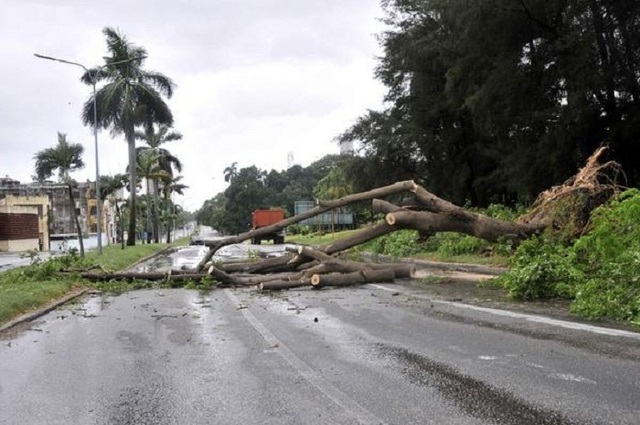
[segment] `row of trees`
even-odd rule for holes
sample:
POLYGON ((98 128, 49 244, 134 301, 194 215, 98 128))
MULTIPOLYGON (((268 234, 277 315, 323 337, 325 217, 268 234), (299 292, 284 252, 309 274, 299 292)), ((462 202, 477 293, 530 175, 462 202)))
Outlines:
POLYGON ((247 231, 250 226, 252 211, 259 208, 279 207, 284 209, 290 215, 294 214, 294 201, 319 199, 332 199, 352 190, 341 171, 349 157, 334 155, 328 155, 306 167, 296 165, 284 171, 262 170, 254 166, 238 169, 235 162, 224 170, 224 177, 229 186, 225 191, 206 201, 196 213, 196 221, 211 226, 226 233, 234 234, 247 231))
MULTIPOLYGON (((142 212, 146 215, 147 223, 143 228, 148 231, 152 228, 155 242, 159 242, 160 222, 164 225, 164 231, 170 243, 172 226, 181 211, 180 207, 172 202, 171 193, 183 194, 186 186, 180 183, 182 176, 174 176, 173 167, 181 168, 181 162, 168 151, 160 146, 165 142, 182 138, 179 133, 171 131, 165 126, 161 126, 157 134, 153 129, 137 133, 138 138, 147 141, 147 146, 137 147, 136 156, 137 180, 135 185, 136 189, 142 186, 142 178, 147 183, 147 191, 141 206, 137 201, 135 216, 142 212), (150 184, 155 188, 151 191, 150 184), (153 199, 149 196, 153 192, 153 199)), ((67 185, 71 205, 75 205, 73 190, 75 183, 71 173, 84 167, 83 155, 84 151, 83 145, 69 141, 66 134, 58 133, 57 145, 35 153, 35 178, 42 182, 57 173, 59 181, 67 185)), ((123 200, 118 197, 122 189, 129 186, 129 177, 125 174, 118 174, 114 176, 100 176, 100 200, 108 200, 114 204, 117 216, 118 234, 122 237, 124 222, 130 223, 129 219, 125 219, 121 213, 123 200)), ((82 231, 75 208, 71 208, 71 221, 79 236, 80 252, 84 253, 82 238, 82 231)), ((131 211, 131 202, 124 202, 124 209, 131 211)), ((141 234, 142 226, 136 224, 136 234, 141 234)))
POLYGON ((385 109, 366 113, 337 139, 358 142, 362 153, 352 165, 349 175, 360 190, 410 178, 430 187, 440 195, 458 203, 470 202, 481 206, 494 202, 513 203, 530 201, 543 190, 570 177, 592 152, 603 143, 609 145, 611 158, 622 164, 631 186, 640 184, 640 38, 640 2, 633 0, 491 0, 470 2, 466 0, 383 0, 388 30, 379 36, 384 52, 376 71, 377 78, 388 87, 385 109))
MULTIPOLYGON (((623 165, 629 187, 640 185, 640 75, 640 2, 633 0, 492 0, 472 2, 464 0, 382 0, 388 30, 378 36, 383 50, 375 76, 388 88, 384 110, 369 110, 335 140, 339 142, 355 142, 359 154, 339 163, 340 174, 352 191, 364 191, 410 178, 457 204, 470 204, 482 207, 492 203, 529 204, 540 192, 569 178, 601 144, 609 145, 608 156, 623 165)), ((295 175, 300 169, 266 172, 251 166, 238 172, 229 166, 229 189, 207 202, 199 212, 199 220, 231 232, 245 230, 250 210, 259 206, 285 206, 291 213, 292 193, 299 199, 313 198, 310 180, 328 176, 330 168, 325 168, 322 175, 295 175)))
MULTIPOLYGON (((112 135, 124 134, 128 147, 128 176, 101 177, 101 199, 104 199, 126 184, 129 190, 128 209, 129 213, 127 245, 134 245, 137 232, 137 188, 142 177, 146 180, 147 232, 154 235, 155 242, 159 242, 159 223, 162 215, 165 222, 171 222, 168 217, 174 215, 177 207, 171 203, 171 193, 182 193, 186 187, 181 181, 182 163, 164 147, 166 143, 182 139, 182 135, 171 129, 173 114, 164 99, 172 96, 175 86, 171 79, 160 73, 144 69, 144 62, 147 57, 147 50, 132 43, 114 28, 106 27, 103 31, 106 38, 108 55, 103 65, 87 70, 81 78, 82 82, 89 85, 105 83, 98 91, 85 102, 82 112, 82 122, 96 129, 109 129, 112 135), (145 142, 145 146, 136 148, 136 140, 145 142), (160 192, 164 198, 161 203, 159 196, 160 192)), ((59 133, 57 146, 36 153, 36 177, 41 180, 48 178, 57 170, 61 181, 67 184, 73 206, 71 172, 84 166, 82 159, 83 145, 68 142, 65 135, 59 133)), ((79 235, 81 231, 73 207, 72 212, 79 235)), ((167 241, 170 237, 170 229, 167 229, 167 241)), ((119 212, 119 207, 116 199, 116 208, 119 212)))

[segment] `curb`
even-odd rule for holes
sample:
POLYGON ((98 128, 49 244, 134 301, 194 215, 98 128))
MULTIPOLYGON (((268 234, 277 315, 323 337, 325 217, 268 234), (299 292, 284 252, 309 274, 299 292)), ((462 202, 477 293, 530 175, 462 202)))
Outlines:
POLYGON ((48 313, 62 305, 92 291, 89 287, 82 290, 68 294, 38 309, 20 316, 0 326, 0 334, 22 323, 34 320, 48 313))
MULTIPOLYGON (((0 334, 20 324, 30 321, 32 321, 48 313, 62 305, 67 303, 81 296, 94 291, 92 288, 84 288, 78 291, 70 293, 53 301, 45 306, 28 313, 22 315, 0 326, 0 334)), ((127 269, 132 268, 141 263, 163 254, 170 250, 175 249, 175 246, 170 246, 147 256, 139 260, 133 264, 127 267, 127 269)))
POLYGON ((481 275, 498 276, 508 271, 508 268, 487 266, 475 264, 438 262, 434 261, 408 258, 403 258, 395 259, 387 255, 370 253, 363 253, 363 257, 370 261, 378 263, 391 262, 407 263, 429 269, 435 269, 445 271, 455 271, 479 274, 481 275))

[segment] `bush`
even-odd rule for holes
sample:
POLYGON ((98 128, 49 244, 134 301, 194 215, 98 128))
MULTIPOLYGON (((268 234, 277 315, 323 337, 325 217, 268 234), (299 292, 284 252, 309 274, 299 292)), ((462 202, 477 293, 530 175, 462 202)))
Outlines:
POLYGON ((512 260, 512 266, 508 272, 498 278, 496 282, 508 290, 509 296, 519 299, 553 298, 557 297, 572 298, 575 294, 576 287, 582 276, 581 271, 575 266, 571 249, 549 240, 542 236, 537 236, 523 242, 518 248, 512 260))
POLYGON ((381 237, 379 237, 360 247, 361 250, 387 255, 396 258, 404 257, 414 255, 422 251, 423 244, 419 240, 417 231, 411 230, 400 230, 381 237))
POLYGON ((618 320, 640 321, 640 222, 640 190, 632 189, 624 192, 613 201, 596 209, 592 215, 590 230, 588 234, 578 239, 574 246, 574 252, 578 262, 589 277, 580 288, 571 310, 577 314, 590 318, 608 317, 618 320))
POLYGON ((473 254, 479 254, 486 250, 490 245, 490 243, 484 240, 472 236, 449 233, 451 234, 442 234, 438 236, 438 245, 437 252, 446 258, 460 255, 473 254))
POLYGON ((636 251, 625 258, 605 266, 593 277, 587 280, 580 288, 571 307, 573 313, 592 319, 606 317, 616 320, 640 322, 640 253, 636 251))
POLYGON ((497 282, 507 289, 512 297, 523 299, 562 297, 572 298, 571 312, 594 320, 605 317, 617 320, 640 322, 640 216, 640 190, 632 189, 621 194, 614 200, 597 208, 592 214, 588 233, 577 239, 572 246, 567 247, 545 236, 535 237, 522 243, 512 259, 512 266, 508 273, 498 278, 497 282))

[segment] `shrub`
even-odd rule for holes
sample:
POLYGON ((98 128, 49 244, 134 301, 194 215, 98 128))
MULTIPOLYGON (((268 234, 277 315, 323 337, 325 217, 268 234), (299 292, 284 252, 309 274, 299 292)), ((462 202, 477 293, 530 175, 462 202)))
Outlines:
POLYGON ((640 225, 638 221, 640 217, 640 190, 632 189, 624 192, 611 202, 596 209, 592 215, 590 232, 577 240, 574 246, 574 251, 577 261, 589 277, 577 292, 572 311, 580 315, 591 318, 608 317, 618 320, 640 321, 640 225))
POLYGON ((472 236, 456 234, 441 234, 438 238, 439 242, 437 252, 446 258, 459 255, 472 254, 478 254, 487 249, 490 245, 490 243, 484 240, 472 236))
POLYGON ((640 322, 640 226, 638 222, 640 215, 640 190, 632 189, 626 191, 610 202, 597 208, 592 214, 588 233, 577 239, 572 246, 567 247, 547 236, 534 237, 519 246, 512 260, 512 267, 506 274, 498 278, 497 282, 507 289, 512 297, 523 299, 562 297, 574 298, 570 309, 573 313, 592 319, 606 317, 617 320, 640 322))
POLYGON ((375 239, 366 244, 362 245, 360 249, 376 253, 387 255, 396 258, 404 257, 414 255, 422 251, 423 244, 419 240, 417 231, 411 230, 401 230, 375 239))
POLYGON ((519 299, 531 299, 560 297, 571 298, 575 295, 575 289, 582 275, 579 269, 574 265, 572 250, 560 244, 549 240, 542 236, 536 236, 520 244, 512 260, 512 266, 508 272, 498 278, 496 282, 508 290, 509 296, 519 299))

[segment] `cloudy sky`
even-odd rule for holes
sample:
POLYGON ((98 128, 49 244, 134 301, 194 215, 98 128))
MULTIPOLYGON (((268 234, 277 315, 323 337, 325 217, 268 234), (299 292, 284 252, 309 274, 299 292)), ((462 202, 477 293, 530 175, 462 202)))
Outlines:
MULTIPOLYGON (((174 128, 182 133, 184 138, 167 146, 184 164, 184 181, 190 188, 181 200, 185 208, 195 210, 207 199, 226 188, 222 170, 234 162, 241 168, 254 165, 262 169, 286 170, 291 155, 294 163, 305 166, 327 154, 338 153, 338 145, 332 140, 368 109, 381 107, 384 88, 372 76, 380 51, 374 36, 382 31, 380 0, 1 0, 0 27, 1 65, 0 106, 0 175, 27 182, 34 173, 34 153, 57 143, 57 132, 66 133, 70 141, 85 145, 85 169, 73 175, 78 180, 95 179, 95 154, 91 129, 82 125, 79 118, 82 105, 90 96, 92 87, 80 83, 81 68, 35 58, 32 54, 37 53, 82 63, 89 67, 102 64, 106 49, 102 29, 106 26, 116 27, 131 41, 148 49, 146 69, 159 71, 172 78, 178 86, 174 95, 168 102, 175 116, 174 128)), ((105 174, 124 172, 127 163, 126 144, 122 137, 112 139, 107 131, 99 133, 100 173, 105 174)))

